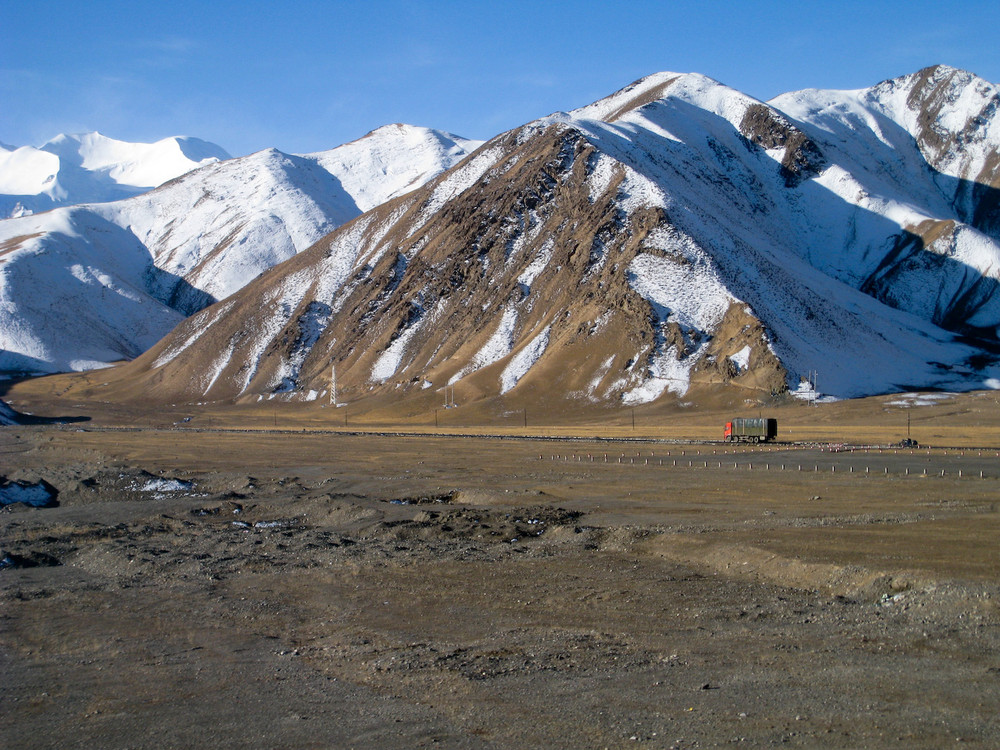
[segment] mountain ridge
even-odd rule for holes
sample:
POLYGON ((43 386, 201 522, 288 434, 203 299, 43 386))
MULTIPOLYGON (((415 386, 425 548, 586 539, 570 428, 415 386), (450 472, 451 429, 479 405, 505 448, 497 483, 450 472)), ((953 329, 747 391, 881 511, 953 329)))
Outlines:
POLYGON ((118 200, 140 194, 204 165, 231 158, 227 152, 215 144, 188 136, 173 136, 151 143, 130 143, 110 138, 96 131, 80 134, 60 134, 38 148, 0 146, 0 217, 9 218, 75 204, 118 200))
POLYGON ((794 92, 764 103, 700 74, 656 73, 574 112, 558 112, 495 137, 415 190, 388 199, 247 284, 241 291, 189 318, 137 360, 109 373, 109 395, 178 401, 270 399, 320 401, 327 394, 331 365, 347 399, 376 398, 424 411, 451 385, 465 402, 552 401, 580 405, 691 404, 725 391, 734 402, 814 395, 817 370, 828 395, 850 397, 918 388, 963 390, 1000 386, 1000 296, 997 292, 1000 245, 993 228, 991 166, 1000 145, 994 86, 969 74, 938 66, 859 90, 794 92))
POLYGON ((234 292, 268 268, 302 250, 339 225, 360 214, 362 205, 398 193, 449 166, 477 142, 407 125, 318 154, 298 156, 267 149, 248 156, 209 164, 128 200, 61 208, 0 223, 0 370, 38 372, 86 369, 137 356, 186 316, 234 292), (81 328, 76 321, 93 321, 92 329, 81 328))
MULTIPOLYGON (((782 111, 698 74, 663 73, 641 80, 588 107, 543 118, 492 139, 460 164, 416 191, 357 218, 218 307, 208 308, 123 371, 127 381, 171 399, 323 399, 332 363, 346 398, 381 396, 427 407, 441 388, 454 385, 471 402, 515 397, 629 405, 667 399, 686 404, 722 387, 758 402, 787 393, 811 394, 810 373, 822 369, 826 394, 848 397, 915 388, 961 389, 998 386, 996 278, 967 264, 997 268, 998 242, 966 222, 936 180, 965 178, 951 161, 934 170, 927 165, 915 137, 900 138, 905 122, 895 130, 869 128, 859 147, 823 129, 821 112, 782 111), (917 293, 922 303, 908 310, 904 298, 917 293), (937 291, 942 282, 953 285, 948 296, 937 291), (936 293, 937 307, 921 304, 936 293)), ((853 124, 860 92, 822 92, 853 124)), ((901 83, 912 88, 934 76, 917 74, 901 83)), ((979 147, 989 153, 996 143, 988 138, 979 147)))

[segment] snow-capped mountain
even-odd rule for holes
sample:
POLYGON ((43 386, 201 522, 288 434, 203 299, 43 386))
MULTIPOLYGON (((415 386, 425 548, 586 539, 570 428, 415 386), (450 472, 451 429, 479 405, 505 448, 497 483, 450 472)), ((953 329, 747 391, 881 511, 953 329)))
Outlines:
POLYGON ((802 91, 764 103, 698 74, 657 73, 579 111, 552 115, 499 136, 424 187, 376 207, 223 301, 186 320, 141 358, 111 374, 113 389, 171 399, 323 398, 334 364, 343 399, 392 394, 394 403, 426 409, 451 384, 463 402, 496 399, 634 404, 664 399, 691 401, 722 389, 741 400, 801 390, 809 372, 819 371, 824 392, 845 398, 911 388, 967 389, 1000 386, 1000 304, 995 172, 1000 148, 996 87, 965 72, 939 66, 859 91, 802 91))
POLYGON ((0 143, 0 218, 18 216, 72 204, 111 201, 138 195, 201 166, 230 158, 220 146, 198 139, 187 137, 169 137, 153 143, 133 143, 116 140, 94 132, 74 135, 60 135, 38 148, 27 146, 18 148, 0 143))
POLYGON ((423 185, 482 145, 482 141, 468 139, 438 130, 397 123, 380 127, 361 138, 328 151, 305 155, 303 158, 314 161, 317 165, 337 178, 346 192, 351 196, 359 210, 363 212, 423 185))
POLYGON ((300 156, 269 150, 208 165, 142 195, 121 201, 69 207, 0 222, 0 370, 39 372, 88 369, 139 355, 188 315, 236 291, 267 269, 285 260, 376 203, 420 185, 466 156, 479 143, 425 128, 395 125, 381 128, 356 141, 322 153, 300 156))

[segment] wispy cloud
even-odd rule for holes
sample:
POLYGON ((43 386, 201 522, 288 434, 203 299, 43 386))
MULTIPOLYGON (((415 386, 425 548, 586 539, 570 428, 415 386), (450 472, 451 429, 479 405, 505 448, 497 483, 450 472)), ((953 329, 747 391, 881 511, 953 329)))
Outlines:
POLYGON ((140 40, 138 43, 140 47, 145 47, 151 50, 167 53, 176 54, 185 54, 195 49, 199 45, 196 41, 189 38, 177 36, 168 36, 157 39, 140 40))
POLYGON ((196 40, 188 37, 169 35, 157 38, 142 38, 131 40, 129 46, 135 57, 133 61, 135 64, 160 69, 177 67, 186 64, 198 50, 201 44, 196 40))

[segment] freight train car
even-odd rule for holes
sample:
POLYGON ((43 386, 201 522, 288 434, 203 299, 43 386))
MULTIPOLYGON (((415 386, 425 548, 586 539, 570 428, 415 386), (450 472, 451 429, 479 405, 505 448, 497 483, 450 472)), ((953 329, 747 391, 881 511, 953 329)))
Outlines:
POLYGON ((724 437, 724 442, 767 442, 777 437, 777 420, 769 418, 735 418, 725 424, 724 437))

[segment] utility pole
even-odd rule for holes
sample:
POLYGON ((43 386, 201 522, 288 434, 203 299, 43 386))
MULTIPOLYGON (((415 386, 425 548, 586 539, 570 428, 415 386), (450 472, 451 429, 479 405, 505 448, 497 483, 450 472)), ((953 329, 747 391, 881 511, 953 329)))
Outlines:
POLYGON ((818 398, 818 370, 812 370, 807 373, 807 378, 811 388, 810 399, 810 403, 815 406, 818 398))
POLYGON ((330 405, 336 408, 342 405, 346 406, 346 404, 340 404, 338 396, 338 389, 336 369, 336 364, 331 362, 330 385, 330 405))

